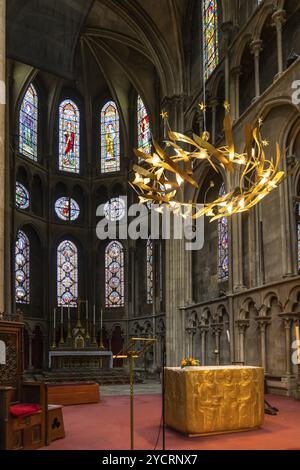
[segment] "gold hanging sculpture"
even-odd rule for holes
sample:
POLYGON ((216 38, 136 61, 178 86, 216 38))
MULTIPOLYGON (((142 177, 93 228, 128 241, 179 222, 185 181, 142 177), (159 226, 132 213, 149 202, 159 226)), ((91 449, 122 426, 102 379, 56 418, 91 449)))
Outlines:
MULTIPOLYGON (((134 180, 130 183, 137 192, 141 203, 151 202, 159 206, 166 205, 175 212, 182 214, 183 207, 192 213, 194 219, 207 215, 212 221, 247 211, 256 205, 280 184, 285 177, 285 173, 278 170, 281 159, 281 152, 278 142, 276 146, 276 156, 269 161, 266 157, 264 148, 270 143, 262 138, 261 129, 263 123, 260 118, 255 125, 247 124, 245 128, 245 146, 244 153, 237 153, 234 142, 229 102, 224 102, 225 111, 224 128, 226 145, 218 148, 209 143, 209 133, 205 131, 201 137, 193 133, 193 138, 170 130, 168 134, 169 140, 165 142, 166 150, 162 149, 157 142, 153 142, 154 151, 152 155, 144 153, 141 149, 135 150, 136 156, 144 163, 132 166, 135 176, 134 180), (233 188, 230 192, 208 204, 204 204, 203 208, 199 211, 197 204, 184 202, 180 200, 179 194, 182 190, 183 184, 189 184, 199 190, 199 186, 193 176, 195 163, 200 160, 208 162, 217 173, 220 167, 233 174, 238 170, 241 175, 239 179, 239 187, 233 188), (190 146, 190 151, 183 149, 184 144, 190 146)), ((162 112, 162 118, 168 122, 168 116, 167 112, 162 112)), ((205 113, 205 104, 200 105, 200 109, 205 113)))

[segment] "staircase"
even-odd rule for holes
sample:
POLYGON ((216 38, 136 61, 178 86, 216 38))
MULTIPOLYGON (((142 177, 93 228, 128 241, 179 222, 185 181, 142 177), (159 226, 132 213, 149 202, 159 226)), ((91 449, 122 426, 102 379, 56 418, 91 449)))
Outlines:
MULTIPOLYGON (((129 384, 129 374, 127 370, 122 368, 115 368, 113 369, 104 369, 100 370, 92 369, 76 370, 72 369, 60 369, 35 373, 25 373, 25 381, 41 381, 51 383, 81 382, 96 382, 102 385, 112 385, 129 384)), ((135 383, 142 383, 142 380, 139 374, 135 374, 135 383)))

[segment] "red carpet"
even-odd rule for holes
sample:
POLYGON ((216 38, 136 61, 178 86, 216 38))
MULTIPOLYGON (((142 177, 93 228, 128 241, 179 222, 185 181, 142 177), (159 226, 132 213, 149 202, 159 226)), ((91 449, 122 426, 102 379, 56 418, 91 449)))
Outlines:
MULTIPOLYGON (((45 449, 52 450, 126 450, 130 449, 129 420, 129 397, 103 397, 100 404, 64 407, 64 421, 66 433, 66 438, 53 443, 45 449)), ((300 402, 284 397, 273 396, 268 398, 272 405, 276 406, 280 411, 277 416, 266 415, 263 429, 245 433, 201 438, 190 439, 168 429, 166 436, 167 450, 300 450, 300 402)), ((151 396, 137 396, 135 400, 135 446, 137 450, 153 450, 156 442, 161 415, 161 404, 159 395, 151 396)), ((157 450, 161 450, 161 440, 157 450)))

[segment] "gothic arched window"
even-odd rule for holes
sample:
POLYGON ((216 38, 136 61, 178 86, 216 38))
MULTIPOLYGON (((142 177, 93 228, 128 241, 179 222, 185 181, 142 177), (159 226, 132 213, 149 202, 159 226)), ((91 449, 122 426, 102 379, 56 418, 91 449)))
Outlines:
MULTIPOLYGON (((219 281, 224 281, 228 280, 229 272, 229 251, 228 228, 228 219, 225 217, 218 219, 218 275, 219 281)), ((226 192, 224 183, 223 182, 219 193, 220 197, 225 196, 226 192)))
POLYGON ((118 241, 113 241, 106 247, 105 254, 105 275, 106 289, 105 304, 106 308, 117 308, 124 307, 124 251, 122 245, 118 241))
POLYGON ((107 173, 120 171, 120 131, 119 114, 116 105, 113 101, 109 101, 103 106, 101 113, 101 173, 107 173))
POLYGON ((140 96, 138 96, 137 101, 137 115, 138 137, 138 148, 144 152, 150 154, 152 149, 151 141, 151 137, 150 120, 145 106, 140 96))
POLYGON ((29 193, 25 186, 18 182, 16 184, 16 206, 18 209, 25 210, 29 208, 30 202, 29 193))
POLYGON ((77 306, 78 292, 78 250, 74 243, 69 240, 65 240, 58 246, 57 253, 57 294, 58 306, 68 306, 75 307, 77 306))
POLYGON ((153 301, 153 247, 153 241, 149 238, 147 241, 147 293, 147 303, 152 305, 153 301))
POLYGON ((67 99, 60 104, 59 111, 59 170, 67 172, 76 173, 80 173, 80 113, 76 104, 72 100, 67 99))
POLYGON ((20 229, 17 234, 15 249, 15 299, 17 303, 29 304, 30 300, 30 245, 29 240, 26 234, 20 229))
POLYGON ((35 161, 37 161, 38 157, 38 147, 37 143, 38 133, 38 95, 36 89, 31 83, 27 90, 22 103, 20 111, 19 120, 19 148, 20 154, 26 156, 35 161))
POLYGON ((204 58, 204 65, 205 79, 208 79, 215 69, 218 64, 219 59, 218 38, 218 13, 217 0, 203 0, 203 36, 204 58))

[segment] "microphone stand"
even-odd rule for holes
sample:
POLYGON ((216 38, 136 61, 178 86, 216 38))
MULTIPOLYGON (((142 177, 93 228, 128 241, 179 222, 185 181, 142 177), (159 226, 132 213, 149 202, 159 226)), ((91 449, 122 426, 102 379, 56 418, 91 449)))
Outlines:
POLYGON ((166 449, 166 432, 165 413, 165 366, 166 368, 165 359, 165 345, 164 345, 162 361, 162 445, 163 449, 161 450, 165 451, 166 449))

